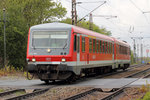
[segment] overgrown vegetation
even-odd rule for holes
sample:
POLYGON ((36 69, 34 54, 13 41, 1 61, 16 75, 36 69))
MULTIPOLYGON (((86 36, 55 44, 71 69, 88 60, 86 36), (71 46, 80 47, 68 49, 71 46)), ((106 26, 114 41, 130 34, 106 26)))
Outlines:
POLYGON ((139 99, 140 100, 150 100, 150 85, 146 80, 146 85, 142 85, 141 89, 140 87, 141 92, 142 92, 146 93, 143 98, 139 99))
POLYGON ((17 68, 9 66, 8 66, 4 68, 1 68, 0 71, 0 77, 5 76, 13 76, 13 74, 16 75, 16 73, 21 72, 23 72, 23 67, 21 68, 17 67, 17 68))
POLYGON ((147 92, 143 98, 143 99, 140 100, 150 100, 150 91, 148 92, 147 92))
POLYGON ((133 51, 131 51, 131 64, 132 64, 136 63, 134 62, 134 58, 133 51))
MULTIPOLYGON (((8 67, 2 68, 0 70, 0 77, 5 77, 5 76, 9 77, 13 78, 12 77, 16 78, 17 77, 21 77, 24 78, 22 77, 26 78, 27 76, 27 72, 23 70, 25 69, 22 67, 21 68, 19 67, 16 68, 11 66, 6 66, 8 67)), ((32 76, 29 72, 28 75, 29 77, 33 77, 32 76)))

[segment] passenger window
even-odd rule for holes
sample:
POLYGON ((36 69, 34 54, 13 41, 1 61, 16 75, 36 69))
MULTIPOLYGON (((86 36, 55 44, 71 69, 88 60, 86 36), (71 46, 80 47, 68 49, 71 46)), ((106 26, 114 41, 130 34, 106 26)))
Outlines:
POLYGON ((108 44, 108 53, 110 53, 109 41, 108 44))
POLYGON ((99 48, 101 54, 102 51, 102 41, 100 39, 100 43, 99 46, 100 44, 99 48))
POLYGON ((85 37, 82 37, 82 52, 85 52, 85 37))
POLYGON ((107 53, 107 42, 105 42, 105 53, 107 53))
POLYGON ((110 53, 112 53, 112 43, 110 43, 110 53))
POLYGON ((114 55, 114 44, 112 44, 112 52, 114 55))
POLYGON ((94 38, 93 41, 93 53, 95 53, 96 43, 94 38))
POLYGON ((89 39, 89 51, 91 54, 92 50, 92 39, 89 39))
POLYGON ((76 46, 77 40, 76 42, 77 37, 78 36, 74 35, 74 51, 78 50, 77 49, 77 44, 76 46))
POLYGON ((119 44, 119 54, 121 54, 121 48, 119 44))
POLYGON ((98 54, 99 50, 99 40, 96 40, 96 51, 98 54))
POLYGON ((102 41, 102 46, 103 44, 102 48, 103 46, 103 54, 105 51, 105 43, 106 42, 102 41))
POLYGON ((77 36, 77 50, 78 54, 80 50, 80 38, 81 37, 77 36))
POLYGON ((112 43, 109 43, 109 55, 111 52, 110 44, 112 43))

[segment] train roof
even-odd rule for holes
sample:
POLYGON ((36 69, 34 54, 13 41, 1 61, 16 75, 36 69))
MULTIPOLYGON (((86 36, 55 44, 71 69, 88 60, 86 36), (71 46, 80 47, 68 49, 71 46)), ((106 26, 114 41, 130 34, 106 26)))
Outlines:
POLYGON ((72 25, 63 23, 53 22, 55 23, 47 23, 43 24, 35 25, 30 28, 31 30, 33 29, 37 30, 35 29, 59 29, 57 28, 62 29, 71 29, 72 27, 72 25))
POLYGON ((119 43, 124 45, 129 46, 128 44, 120 40, 110 37, 106 35, 101 34, 93 31, 91 31, 87 29, 86 29, 76 26, 64 23, 55 22, 53 23, 48 23, 36 25, 31 27, 30 29, 31 31, 34 30, 47 29, 45 30, 52 29, 58 29, 62 30, 60 29, 66 30, 64 29, 68 30, 69 28, 69 30, 73 29, 74 31, 75 32, 80 33, 91 36, 96 37, 102 38, 103 40, 114 41, 115 43, 115 41, 119 43))
POLYGON ((106 35, 101 34, 87 29, 82 28, 77 26, 73 26, 74 31, 78 33, 80 33, 91 36, 98 37, 104 40, 114 41, 112 38, 106 35))
POLYGON ((89 29, 86 29, 76 26, 68 24, 55 22, 53 23, 49 23, 36 25, 31 27, 30 30, 34 30, 38 29, 36 30, 43 29, 48 29, 46 30, 51 29, 61 29, 59 30, 64 29, 62 30, 68 29, 72 29, 72 27, 75 32, 80 33, 91 36, 96 37, 103 38, 101 39, 112 41, 114 40, 110 37, 96 32, 88 30, 89 29))
POLYGON ((119 40, 115 38, 113 38, 116 43, 123 44, 125 46, 129 47, 131 46, 127 43, 121 40, 119 40))

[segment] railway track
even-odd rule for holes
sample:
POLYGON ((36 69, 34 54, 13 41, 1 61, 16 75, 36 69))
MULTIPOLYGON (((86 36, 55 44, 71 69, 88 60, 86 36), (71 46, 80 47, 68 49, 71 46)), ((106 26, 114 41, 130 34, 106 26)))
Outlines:
MULTIPOLYGON (((74 94, 76 95, 67 98, 64 100, 72 100, 82 98, 82 97, 86 97, 88 95, 92 95, 90 94, 97 93, 102 95, 104 96, 100 99, 103 100, 109 100, 123 92, 123 91, 125 87, 121 87, 123 88, 112 89, 111 91, 104 91, 100 88, 94 88, 79 94, 74 94)), ((7 96, 14 94, 18 92, 25 92, 25 93, 17 96, 14 96, 14 95, 8 98, 5 99, 8 100, 19 100, 26 99, 42 94, 46 92, 52 88, 57 86, 52 86, 54 87, 50 87, 43 89, 37 89, 31 93, 26 93, 25 91, 25 89, 18 89, 5 92, 1 93, 0 92, 0 96, 1 98, 5 98, 7 96)), ((139 74, 137 73, 142 73, 143 71, 143 73, 147 71, 148 70, 150 71, 150 69, 146 69, 147 70, 144 70, 140 72, 138 72, 134 74, 127 77, 125 78, 134 77, 137 75, 139 74)), ((112 73, 111 73, 104 75, 103 75, 100 77, 104 76, 108 76, 114 74, 119 74, 116 72, 112 73)), ((140 67, 138 66, 140 65, 136 66, 135 65, 132 67, 140 67)), ((121 71, 118 73, 120 73, 125 71, 121 71)), ((144 65, 142 65, 139 66, 143 66, 144 65)), ((149 75, 150 77, 150 74, 149 75)), ((148 75, 147 76, 148 78, 148 75)))
POLYGON ((0 93, 0 97, 3 97, 8 95, 13 94, 17 92, 25 92, 25 89, 17 89, 13 90, 0 93))
POLYGON ((48 87, 50 88, 40 89, 34 89, 34 91, 30 93, 26 93, 26 90, 24 89, 17 89, 5 92, 0 93, 0 99, 11 100, 18 100, 27 99, 35 96, 40 95, 46 92, 50 89, 54 87, 48 87))
POLYGON ((149 73, 142 78, 149 78, 150 77, 150 73, 149 73))
POLYGON ((138 78, 130 83, 125 85, 119 89, 118 88, 118 92, 117 90, 115 94, 115 91, 114 93, 109 95, 110 96, 107 96, 100 100, 110 100, 124 92, 124 90, 126 87, 128 85, 134 82, 139 79, 144 78, 146 78, 150 76, 150 73, 149 73, 145 75, 146 72, 150 72, 150 68, 143 70, 133 74, 125 77, 126 78, 134 78, 138 76, 138 78), (143 76, 139 76, 139 74, 141 75, 143 76))
POLYGON ((111 73, 109 73, 105 75, 103 75, 97 78, 106 78, 104 79, 109 78, 107 79, 114 78, 136 78, 140 77, 136 75, 139 75, 139 71, 141 74, 145 72, 145 73, 150 71, 147 69, 149 69, 149 65, 146 65, 146 66, 142 64, 143 65, 136 65, 135 67, 135 65, 132 67, 131 67, 124 71, 119 70, 119 71, 111 73), (142 69, 142 73, 141 71, 142 69))
POLYGON ((125 78, 145 78, 147 77, 150 76, 150 74, 149 73, 150 73, 150 68, 147 68, 148 69, 143 70, 127 76, 125 78), (148 72, 149 72, 149 73, 148 72))
MULTIPOLYGON (((103 95, 102 97, 98 98, 100 100, 111 100, 119 95, 125 91, 123 90, 127 87, 126 86, 134 82, 139 79, 149 77, 150 75, 150 74, 145 75, 143 76, 143 73, 150 72, 150 68, 147 68, 147 69, 140 71, 131 75, 126 76, 125 78, 134 78, 138 76, 139 77, 135 80, 125 85, 120 88, 116 89, 111 89, 114 91, 109 92, 111 91, 108 92, 104 91, 100 88, 97 89, 97 88, 92 89, 79 94, 74 95, 63 100, 77 100, 75 99, 81 100, 79 99, 83 100, 86 100, 86 96, 89 95, 94 95, 91 93, 98 92, 99 92, 99 95, 103 95), (107 93, 107 95, 105 94, 105 95, 102 94, 106 93, 107 93), (140 76, 141 74, 142 76, 140 76)), ((136 67, 138 66, 133 66, 136 67)), ((113 74, 108 74, 111 75, 113 74)))
POLYGON ((91 95, 95 92, 97 92, 101 94, 101 98, 98 99, 103 100, 109 100, 116 95, 117 95, 121 92, 123 92, 123 89, 114 88, 109 91, 104 91, 100 88, 95 88, 91 89, 87 91, 83 92, 79 94, 74 95, 63 100, 74 100, 78 99, 78 100, 82 99, 80 100, 84 100, 84 97, 88 96, 86 95, 91 95))

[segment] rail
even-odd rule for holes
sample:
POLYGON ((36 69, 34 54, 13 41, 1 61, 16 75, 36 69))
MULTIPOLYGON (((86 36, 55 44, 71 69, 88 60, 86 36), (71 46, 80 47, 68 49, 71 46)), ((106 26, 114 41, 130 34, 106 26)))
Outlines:
POLYGON ((77 94, 73 96, 69 97, 63 100, 73 100, 78 99, 92 93, 98 91, 102 92, 102 89, 101 88, 95 89, 97 88, 92 88, 94 89, 91 89, 87 91, 77 94))
POLYGON ((40 90, 30 93, 19 96, 13 97, 5 100, 18 100, 27 99, 31 97, 39 95, 44 93, 50 89, 48 88, 40 90))
POLYGON ((24 89, 17 89, 13 90, 0 93, 0 97, 1 97, 12 94, 16 92, 21 92, 26 90, 24 89))
POLYGON ((139 74, 146 73, 144 72, 150 71, 150 68, 144 70, 143 71, 137 72, 131 75, 124 77, 127 78, 132 78, 138 75, 139 74))

